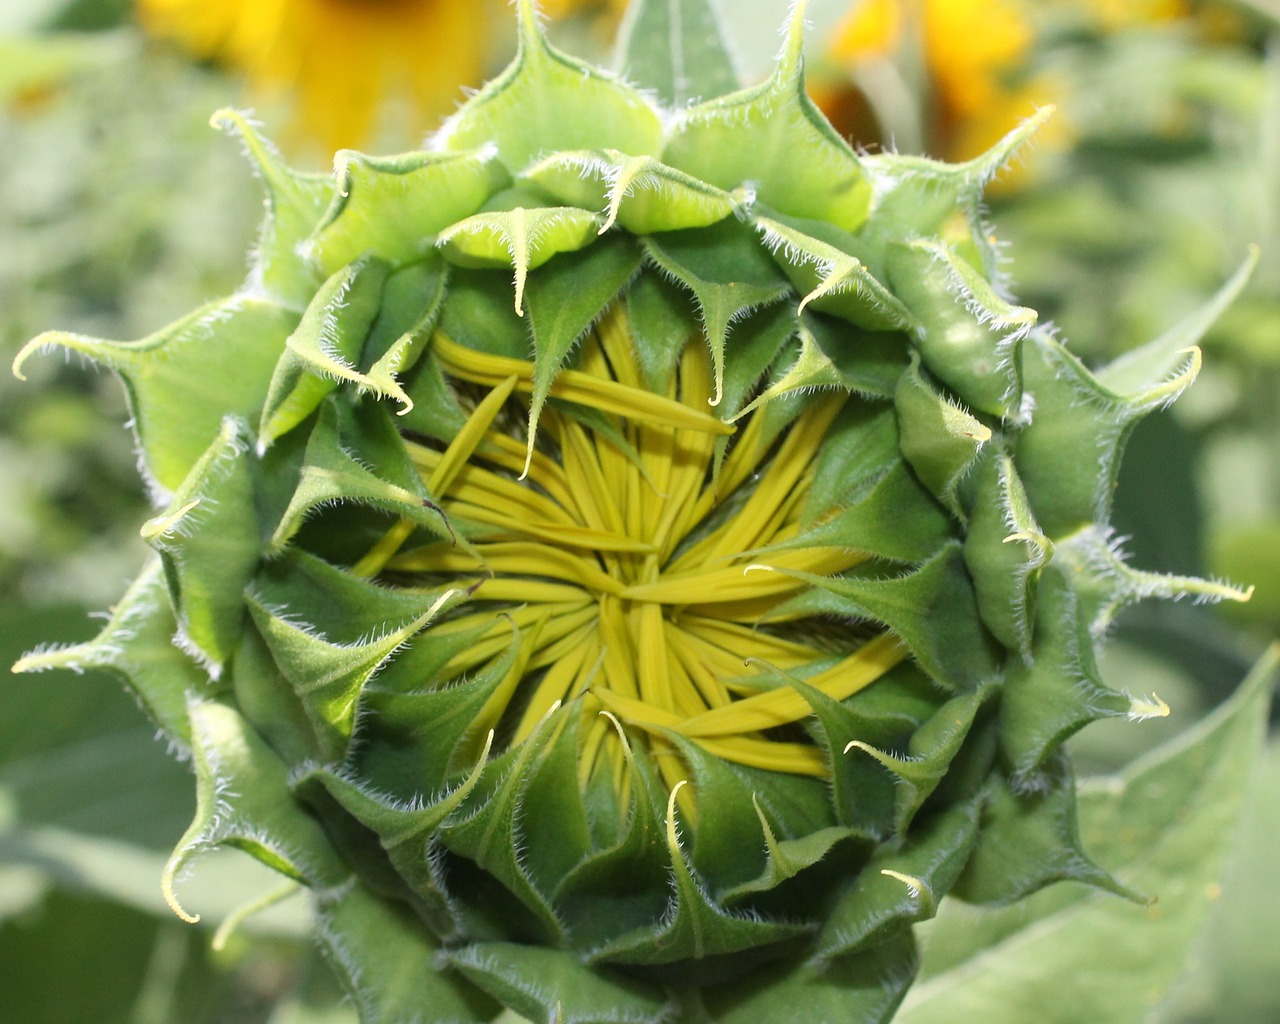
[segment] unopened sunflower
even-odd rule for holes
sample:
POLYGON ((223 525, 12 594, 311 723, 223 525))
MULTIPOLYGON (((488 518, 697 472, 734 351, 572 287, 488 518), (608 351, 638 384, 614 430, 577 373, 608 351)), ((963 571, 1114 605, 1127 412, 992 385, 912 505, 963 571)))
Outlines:
POLYGON ((244 288, 139 342, 45 334, 21 353, 58 345, 100 360, 124 379, 157 514, 142 529, 157 553, 92 644, 29 655, 19 668, 106 666, 119 672, 197 773, 198 815, 173 856, 164 885, 183 916, 175 879, 204 849, 236 845, 311 891, 319 934, 366 1021, 481 1022, 507 1010, 537 1021, 886 1021, 918 965, 912 925, 933 916, 943 895, 1007 902, 1064 877, 1119 889, 1079 848, 1065 738, 1095 718, 1163 713, 1159 699, 1112 690, 1096 674, 1094 649, 1117 608, 1147 596, 1242 597, 1226 586, 1140 573, 1124 564, 1106 526, 1120 450, 1133 424, 1187 387, 1200 364, 1193 329, 1168 336, 1094 375, 1000 289, 993 240, 978 216, 982 190, 1036 121, 967 165, 854 154, 805 98, 798 9, 778 69, 763 85, 667 113, 629 85, 550 49, 525 1, 515 62, 450 120, 429 150, 385 158, 342 152, 333 177, 293 173, 240 114, 214 118, 242 138, 266 185, 269 214, 244 288))

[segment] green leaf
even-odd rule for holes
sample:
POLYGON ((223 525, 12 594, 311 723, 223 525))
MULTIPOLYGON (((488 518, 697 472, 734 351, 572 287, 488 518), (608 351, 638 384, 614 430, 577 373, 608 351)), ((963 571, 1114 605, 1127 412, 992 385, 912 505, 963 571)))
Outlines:
POLYGON ((246 457, 251 443, 247 423, 228 417, 216 439, 175 494, 169 508, 143 525, 142 536, 161 554, 172 605, 176 612, 182 645, 217 677, 236 646, 244 616, 241 594, 259 560, 260 533, 254 501, 252 469, 246 457))
POLYGON ((692 100, 716 97, 735 89, 739 84, 716 8, 709 0, 637 0, 630 5, 619 35, 617 64, 630 81, 643 88, 652 90, 667 107, 678 109, 692 100))
POLYGON ((408 1024, 412 1022, 447 1022, 451 1024, 487 1024, 501 1008, 453 972, 442 969, 432 957, 439 944, 416 917, 401 904, 382 899, 357 882, 317 892, 315 904, 322 949, 358 1008, 361 1024, 408 1024))
POLYGON ((784 53, 773 75, 762 84, 678 112, 661 155, 663 161, 728 192, 743 186, 751 187, 765 205, 792 216, 827 220, 848 231, 856 230, 867 218, 872 188, 853 152, 807 97, 804 86, 802 56, 804 3, 793 6, 784 53))
POLYGON ((605 968, 585 966, 575 955, 561 950, 499 942, 472 943, 448 954, 445 961, 482 989, 531 1021, 555 1021, 559 1024, 659 1024, 670 1019, 671 1008, 662 991, 605 968))
POLYGON ((298 315, 273 303, 241 295, 215 302, 137 342, 117 342, 58 332, 45 333, 28 342, 15 359, 14 372, 21 376, 21 366, 32 352, 56 345, 86 356, 117 372, 124 382, 142 455, 142 467, 164 492, 176 489, 219 432, 224 416, 232 415, 256 422, 276 362, 288 337, 298 323, 298 315))
POLYGON ((751 972, 748 977, 704 991, 705 1016, 689 1015, 688 1020, 700 1022, 706 1020, 721 1024, 795 1024, 800 1020, 838 1024, 886 1024, 893 1016, 915 974, 918 961, 917 947, 910 933, 905 932, 866 953, 841 958, 822 966, 802 962, 768 965, 751 972))
POLYGON ((360 382, 358 361, 381 304, 382 292, 391 268, 383 260, 364 256, 339 270, 321 285, 304 313, 296 330, 287 338, 286 347, 272 375, 259 430, 259 449, 263 449, 304 420, 342 380, 360 382))
POLYGON ((540 27, 533 0, 518 0, 518 51, 513 63, 498 77, 489 83, 446 123, 439 140, 446 151, 496 145, 501 162, 514 173, 535 158, 550 151, 613 148, 633 155, 656 154, 662 137, 659 116, 638 90, 551 47, 540 27))
POLYGON ((644 243, 646 256, 659 270, 688 289, 696 300, 713 363, 715 387, 711 405, 719 405, 723 397, 726 343, 730 325, 755 309, 778 301, 788 293, 788 287, 748 229, 735 220, 726 220, 712 228, 665 233, 659 238, 648 237, 644 243))
POLYGON ((367 253, 398 266, 417 260, 431 250, 436 235, 450 225, 478 211, 489 196, 509 181, 491 146, 457 153, 415 152, 392 157, 376 157, 350 151, 339 152, 334 175, 338 183, 331 205, 311 236, 302 245, 302 251, 328 276, 367 253))
POLYGON ((315 887, 337 885, 349 877, 349 869, 330 844, 322 827, 289 794, 286 766, 234 708, 219 703, 192 701, 189 707, 192 730, 192 748, 197 784, 197 807, 193 821, 168 860, 162 879, 163 892, 171 908, 186 921, 198 920, 181 908, 174 892, 175 879, 202 853, 222 847, 239 848, 290 879, 315 887))
POLYGON ((1145 1019, 1168 998, 1216 891, 1216 885, 1233 833, 1244 787, 1259 754, 1279 652, 1273 647, 1231 700, 1177 739, 1152 753, 1118 777, 1099 779, 1082 787, 1080 818, 1085 843, 1095 856, 1129 885, 1158 898, 1152 906, 1136 905, 1083 886, 1061 884, 1007 910, 983 911, 948 903, 930 934, 924 977, 910 995, 896 1024, 930 1024, 975 1019, 996 1023, 1032 1020, 1053 1024, 1124 1024, 1145 1019))
POLYGON ((512 266, 515 273, 515 312, 524 316, 524 294, 529 271, 536 269, 558 254, 582 249, 594 241, 598 233, 599 223, 597 216, 589 211, 567 206, 536 208, 519 206, 514 209, 479 213, 453 224, 439 235, 438 243, 451 261, 466 267, 512 266))
POLYGON ((265 195, 266 213, 258 240, 251 284, 257 284, 266 295, 288 306, 300 308, 308 302, 322 276, 300 251, 301 244, 311 233, 334 194, 334 181, 329 175, 300 173, 287 167, 277 149, 259 134, 248 118, 238 111, 223 109, 213 115, 210 124, 239 137, 263 184, 265 195))
POLYGON ((185 694, 202 691, 207 685, 207 674, 170 642, 177 625, 170 605, 161 561, 157 556, 143 571, 116 606, 106 626, 91 642, 33 651, 13 665, 14 672, 34 672, 63 667, 78 672, 90 669, 105 669, 119 675, 169 741, 184 750, 191 741, 185 694))

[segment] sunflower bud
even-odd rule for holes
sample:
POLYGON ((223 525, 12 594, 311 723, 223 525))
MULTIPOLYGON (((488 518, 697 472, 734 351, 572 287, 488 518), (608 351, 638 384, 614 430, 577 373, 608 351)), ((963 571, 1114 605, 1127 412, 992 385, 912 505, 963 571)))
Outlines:
POLYGON ((157 514, 142 530, 157 553, 94 643, 24 658, 21 669, 102 664, 118 670, 198 775, 198 813, 164 880, 175 909, 174 877, 204 849, 237 845, 312 891, 320 935, 367 1020, 486 1021, 506 1007, 533 1020, 783 1022, 802 1004, 815 1020, 885 1020, 902 997, 918 961, 911 926, 932 916, 944 894, 1003 903, 1065 878, 1121 890, 1079 847, 1065 738, 1095 718, 1167 712, 1158 699, 1115 691, 1097 676, 1094 649, 1118 608, 1147 596, 1244 597, 1224 585, 1141 573, 1125 565, 1106 524, 1120 451, 1133 423, 1189 385, 1199 365, 1194 323, 1094 374, 1003 292, 980 192, 1042 117, 969 164, 853 154, 804 97, 798 12, 776 71, 763 85, 669 113, 624 83, 551 49, 523 2, 517 60, 450 120, 428 150, 388 158, 341 152, 333 178, 292 172, 240 114, 220 112, 214 122, 240 136, 266 187, 268 211, 251 277, 243 290, 135 343, 46 334, 22 352, 55 344, 91 356, 123 377, 157 514))

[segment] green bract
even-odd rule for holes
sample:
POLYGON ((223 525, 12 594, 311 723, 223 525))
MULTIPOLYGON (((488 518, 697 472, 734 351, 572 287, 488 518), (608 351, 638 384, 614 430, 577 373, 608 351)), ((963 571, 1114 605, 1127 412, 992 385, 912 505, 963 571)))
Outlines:
POLYGON ((242 138, 265 183, 269 210, 251 278, 239 293, 135 343, 46 334, 20 354, 55 344, 92 356, 124 379, 157 515, 142 528, 157 553, 94 643, 24 658, 21 669, 93 665, 117 669, 198 774, 198 813, 164 880, 176 910, 173 878, 204 849, 237 845, 312 891, 320 934, 367 1021, 487 1021, 504 1007, 538 1021, 783 1020, 886 1021, 910 984, 917 957, 910 926, 933 915, 943 894, 1003 903, 1067 877, 1121 890, 1079 850, 1065 737, 1096 718, 1164 713, 1159 699, 1114 691, 1098 678, 1093 653, 1117 608, 1147 596, 1243 597, 1225 585, 1139 573, 1125 564, 1106 526, 1120 449, 1137 419, 1172 400, 1196 375, 1198 321, 1093 374, 1001 291, 994 243, 979 215, 981 190, 1039 119, 974 163, 953 166, 893 155, 857 157, 808 103, 802 88, 799 10, 775 75, 761 86, 664 114, 642 92, 550 49, 525 1, 516 62, 453 117, 429 150, 386 158, 340 153, 333 178, 293 173, 238 113, 214 118, 242 138))

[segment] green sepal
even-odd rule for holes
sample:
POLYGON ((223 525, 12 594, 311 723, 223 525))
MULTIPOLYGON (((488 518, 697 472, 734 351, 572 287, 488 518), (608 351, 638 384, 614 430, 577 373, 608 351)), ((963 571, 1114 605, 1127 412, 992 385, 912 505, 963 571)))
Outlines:
POLYGON ((816 743, 825 750, 831 770, 831 792, 838 823, 869 839, 886 840, 895 835, 898 803, 896 779, 874 760, 850 754, 847 749, 852 742, 870 743, 882 749, 905 749, 915 731, 937 714, 937 688, 912 665, 899 666, 869 688, 840 703, 799 679, 790 682, 809 704, 815 715, 808 728, 816 743))
POLYGON ((911 242, 889 244, 886 260, 889 283, 919 323, 914 333, 921 358, 928 369, 966 403, 983 412, 1006 418, 1020 416, 1022 395, 1018 371, 1018 351, 1023 338, 1036 322, 1037 314, 1027 307, 1013 306, 998 295, 988 280, 939 240, 919 239, 911 242))
POLYGON ((1142 571, 1127 564, 1118 540, 1105 530, 1094 527, 1078 531, 1055 548, 1057 560, 1074 585, 1079 604, 1079 614, 1087 624, 1090 635, 1099 641, 1106 635, 1119 611, 1137 602, 1153 598, 1175 600, 1189 596, 1201 603, 1214 603, 1226 600, 1241 602, 1250 601, 1254 587, 1239 588, 1223 582, 1195 577, 1142 571))
POLYGON ((288 167, 276 147, 260 135, 246 115, 231 109, 221 109, 211 117, 211 125, 238 136, 264 188, 266 212, 259 235, 249 284, 252 289, 287 306, 300 309, 307 304, 322 276, 299 249, 316 226, 334 195, 335 187, 330 175, 298 172, 288 167))
POLYGON ((254 474, 247 455, 252 443, 248 428, 244 422, 228 416, 218 436, 176 492, 168 508, 142 525, 142 537, 160 553, 183 648, 199 660, 216 679, 237 645, 245 613, 241 595, 260 559, 260 533, 254 499, 254 474))
POLYGON ((443 638, 434 630, 428 630, 411 639, 400 653, 364 688, 358 713, 367 724, 350 756, 360 777, 381 779, 384 791, 401 800, 412 800, 470 768, 486 739, 476 724, 483 708, 513 670, 519 648, 519 634, 514 635, 506 648, 466 679, 428 688, 450 657, 478 641, 482 630, 457 631, 443 638))
POLYGON ((1026 390, 1035 397, 1036 407, 1032 421, 1019 433, 1017 462, 1030 503, 1046 535, 1056 539, 1096 522, 1107 523, 1118 472, 1121 452, 1131 430, 1142 416, 1173 401, 1197 376, 1200 365, 1199 349, 1183 350, 1175 368, 1160 381, 1151 382, 1135 393, 1120 395, 1108 389, 1081 361, 1052 339, 1033 333, 1023 346, 1023 366, 1026 390))
POLYGON ((591 828, 581 795, 578 769, 580 726, 582 719, 580 701, 566 706, 561 716, 563 720, 530 767, 521 799, 522 866, 536 888, 553 898, 563 879, 592 852, 591 828))
POLYGON ((811 932, 812 925, 763 918, 747 914, 736 914, 723 908, 695 872, 681 845, 676 820, 675 800, 681 784, 677 784, 668 798, 665 831, 671 871, 671 894, 667 909, 661 920, 614 939, 591 952, 591 961, 635 965, 657 966, 690 961, 713 960, 721 955, 765 948, 799 938, 811 932))
POLYGON ((336 502, 354 502, 386 510, 414 521, 438 536, 451 537, 447 523, 426 494, 424 484, 414 470, 388 412, 376 404, 366 403, 354 410, 343 399, 323 401, 308 440, 297 485, 267 544, 267 551, 272 555, 281 552, 314 510, 336 502))
POLYGON ((321 948, 356 1007, 361 1024, 405 1024, 410 1021, 437 1024, 489 1024, 501 1007, 454 972, 443 969, 435 956, 440 944, 407 907, 377 896, 356 881, 315 892, 313 903, 321 948))
POLYGON ((934 555, 951 536, 951 520, 942 508, 900 462, 891 467, 847 505, 817 525, 788 541, 758 551, 754 555, 766 557, 770 552, 829 546, 863 551, 887 560, 905 562, 924 562, 934 555))
POLYGON ((658 394, 666 394, 685 346, 696 330, 696 311, 692 295, 656 269, 646 266, 634 279, 625 296, 628 322, 635 341, 633 351, 647 388, 658 394))
POLYGON ((898 428, 894 408, 887 402, 846 402, 824 436, 817 458, 816 468, 800 518, 801 528, 810 528, 835 510, 854 503, 864 495, 896 465, 901 463, 898 428))
POLYGON ((515 313, 512 300, 512 282, 510 276, 490 270, 455 268, 450 275, 449 287, 440 316, 439 329, 447 338, 476 351, 527 361, 530 353, 528 321, 515 313))
POLYGON ((959 542, 948 542, 934 557, 913 571, 897 577, 881 578, 853 573, 833 578, 786 569, 771 569, 813 584, 813 589, 779 606, 778 615, 792 616, 798 613, 853 616, 883 623, 907 645, 921 669, 947 690, 972 690, 998 673, 997 648, 981 621, 972 584, 966 571, 959 542))
POLYGON ((801 318, 795 333, 795 343, 781 350, 791 357, 755 399, 732 418, 740 418, 762 407, 767 410, 782 397, 798 398, 823 389, 837 389, 869 398, 887 398, 894 394, 896 383, 906 369, 909 351, 899 334, 865 332, 829 318, 806 314, 801 318))
MULTIPOLYGON (((433 254, 392 273, 384 288, 381 307, 369 335, 361 362, 361 371, 349 378, 360 394, 369 393, 398 402, 401 406, 396 415, 403 417, 413 412, 415 402, 408 389, 401 384, 399 376, 411 373, 423 356, 442 309, 449 277, 447 264, 438 256, 433 254)), ((428 400, 445 405, 445 400, 429 392, 428 400)), ((443 415, 440 410, 432 409, 426 415, 433 418, 443 415)), ((419 388, 424 382, 424 374, 414 378, 419 388)), ((404 420, 406 429, 415 429, 404 420)))
MULTIPOLYGON (((567 923, 575 950, 591 951, 625 931, 638 930, 661 918, 667 903, 671 873, 663 837, 663 794, 649 757, 634 754, 628 740, 621 739, 629 774, 628 794, 621 807, 611 777, 601 772, 595 777, 607 790, 597 794, 604 808, 594 805, 593 825, 597 849, 563 877, 555 894, 555 904, 567 923)), ((589 784, 584 803, 592 796, 589 784)))
MULTIPOLYGON (((729 903, 728 893, 763 892, 763 879, 771 877, 781 882, 817 862, 837 840, 848 837, 852 830, 836 827, 827 785, 822 781, 736 765, 705 752, 696 744, 672 732, 667 734, 692 772, 692 786, 697 796, 697 827, 692 841, 691 867, 722 906, 729 903), (825 830, 830 833, 821 843, 806 843, 809 836, 825 830)), ((797 920, 808 908, 794 907, 790 916, 797 920)))
POLYGON ((912 831, 900 848, 882 846, 859 873, 848 889, 832 909, 815 941, 811 962, 821 963, 874 948, 917 923, 935 917, 941 898, 951 890, 970 856, 978 830, 980 802, 974 799, 942 811, 912 831))
POLYGON ((616 224, 635 235, 708 227, 740 210, 740 203, 730 194, 648 156, 631 156, 615 149, 554 153, 530 165, 520 176, 566 204, 603 213, 604 219, 598 230, 602 234, 616 224))
POLYGON ((383 290, 390 272, 389 264, 367 255, 338 270, 319 287, 295 331, 287 338, 286 347, 272 375, 261 419, 258 444, 261 451, 299 424, 343 381, 362 382, 358 363, 367 338, 380 309, 383 290))
POLYGON ((608 147, 632 154, 657 154, 663 132, 659 116, 640 92, 598 69, 559 52, 549 44, 539 24, 533 0, 518 0, 518 47, 516 57, 503 73, 485 86, 447 121, 437 140, 442 149, 453 151, 496 144, 501 162, 514 173, 545 152, 608 147))
POLYGON ((967 162, 952 164, 921 157, 894 153, 869 154, 861 158, 864 167, 875 183, 876 199, 874 216, 868 221, 864 235, 877 242, 908 237, 928 237, 942 234, 960 213, 969 228, 976 230, 982 223, 983 191, 1032 134, 1041 127, 1053 112, 1052 106, 1041 109, 1007 134, 988 151, 967 162))
POLYGON ((209 681, 206 672, 171 642, 178 625, 168 598, 167 585, 159 556, 152 558, 114 607, 104 628, 91 640, 76 645, 39 648, 23 656, 11 669, 16 673, 38 672, 53 669, 68 669, 78 673, 88 670, 106 670, 119 677, 171 745, 180 753, 189 750, 191 739, 185 695, 207 691, 209 681))
POLYGON ((1040 531, 1013 461, 1006 453, 999 452, 983 460, 975 474, 974 496, 969 509, 969 522, 964 544, 965 561, 971 575, 983 620, 994 636, 1009 649, 1018 652, 1025 661, 1030 660, 1036 589, 1039 572, 1054 554, 1054 544, 1040 531))
POLYGON ((806 96, 803 74, 803 4, 797 4, 792 11, 783 54, 772 76, 762 84, 678 112, 661 155, 664 162, 727 191, 749 184, 764 204, 791 216, 826 220, 849 232, 855 230, 867 219, 872 188, 855 155, 806 96))
POLYGON ((22 348, 12 366, 19 378, 22 364, 33 351, 58 345, 83 355, 117 372, 125 385, 141 457, 141 468, 155 487, 168 493, 179 486, 218 433, 225 415, 256 421, 273 369, 288 336, 298 323, 298 315, 276 304, 242 295, 208 304, 192 314, 137 342, 117 342, 58 332, 43 333, 22 348))
POLYGON ((766 246, 786 273, 797 291, 804 296, 798 305, 801 312, 811 304, 815 310, 837 316, 867 331, 890 331, 914 329, 917 325, 916 319, 902 301, 872 275, 859 259, 831 243, 812 236, 782 221, 756 216, 754 220, 766 246))
POLYGON ((837 1024, 888 1024, 911 985, 919 965, 919 953, 911 931, 906 931, 867 951, 818 965, 799 960, 766 965, 752 971, 748 977, 703 991, 698 1005, 702 1016, 692 1015, 688 1019, 713 1021, 717 1024, 795 1024, 800 1012, 807 1021, 837 1024))
POLYGON ((654 92, 668 109, 679 109, 691 101, 725 94, 740 86, 718 13, 710 0, 637 0, 630 8, 619 37, 617 48, 617 65, 635 85, 654 92))
POLYGON ((457 153, 415 152, 382 158, 346 150, 338 152, 335 163, 336 188, 330 205, 302 246, 302 251, 327 276, 368 253, 398 266, 423 258, 435 243, 435 236, 450 225, 478 211, 492 194, 507 185, 509 178, 491 145, 457 153))
POLYGON ((591 244, 599 233, 600 221, 597 214, 571 206, 533 208, 518 206, 511 209, 477 213, 450 226, 439 235, 438 244, 448 259, 461 266, 479 268, 511 266, 514 271, 515 313, 524 316, 524 295, 529 273, 560 253, 579 251, 591 244))
POLYGON ((350 629, 320 634, 312 624, 299 625, 283 616, 279 605, 270 602, 260 590, 251 586, 244 597, 250 614, 280 670, 302 702, 326 758, 339 759, 345 754, 354 728, 357 704, 365 684, 399 646, 417 633, 463 592, 447 591, 430 601, 423 599, 417 615, 405 616, 401 608, 403 602, 390 595, 383 600, 376 586, 365 584, 369 601, 391 603, 400 614, 386 620, 374 634, 350 629))
POLYGON ((266 642, 254 627, 241 630, 240 641, 229 675, 236 706, 258 734, 262 736, 281 759, 292 768, 323 756, 316 735, 303 703, 277 665, 266 642))
POLYGON ((943 780, 965 741, 982 707, 995 691, 995 683, 990 683, 973 691, 955 696, 942 705, 935 714, 913 734, 904 754, 897 755, 860 740, 851 741, 843 752, 846 757, 858 756, 856 750, 875 760, 895 778, 895 809, 894 832, 903 836, 917 813, 943 780))
POLYGON ((932 387, 920 372, 919 362, 913 352, 911 368, 899 378, 894 397, 897 410, 902 454, 925 486, 958 517, 964 517, 957 493, 960 483, 975 463, 981 449, 991 438, 991 431, 986 425, 932 387))
POLYGON ((165 867, 161 886, 172 909, 186 921, 198 920, 180 907, 173 888, 176 877, 204 852, 223 847, 237 847, 287 877, 316 889, 348 881, 351 871, 331 845, 322 828, 290 795, 287 767, 234 707, 193 698, 188 704, 198 804, 191 826, 179 841, 165 867))
POLYGON ((305 794, 308 786, 322 786, 345 811, 376 835, 395 869, 419 902, 418 908, 439 938, 453 940, 461 937, 456 909, 446 894, 432 851, 434 834, 446 817, 458 807, 478 781, 487 757, 487 748, 470 774, 455 786, 438 794, 422 794, 409 801, 400 800, 369 784, 358 774, 340 766, 311 766, 294 777, 294 791, 305 794))
POLYGON ((746 226, 734 219, 701 230, 671 231, 658 238, 646 238, 644 248, 648 260, 666 275, 689 290, 695 298, 713 363, 714 389, 711 405, 718 406, 723 398, 727 338, 730 326, 757 308, 779 301, 790 292, 787 284, 746 226))
POLYGON ((527 301, 535 351, 528 437, 528 453, 531 458, 540 413, 556 376, 575 345, 638 270, 640 263, 639 251, 629 238, 615 236, 598 242, 588 250, 567 254, 528 280, 527 301))
MULTIPOLYGON (((525 799, 532 772, 545 756, 566 724, 567 714, 562 711, 544 718, 526 740, 490 762, 463 806, 439 832, 440 841, 447 849, 469 860, 502 883, 506 890, 528 910, 539 932, 539 941, 552 945, 562 944, 566 926, 547 896, 535 883, 524 863, 522 834, 525 799)), ((561 794, 565 799, 573 799, 573 795, 561 794)))
POLYGON ((997 773, 989 784, 979 832, 972 854, 952 893, 967 902, 1003 905, 1012 903, 1056 881, 1079 881, 1136 901, 1146 902, 1091 861, 1081 847, 1077 821, 1077 804, 1074 778, 1067 755, 1059 750, 1045 763, 1034 791, 1021 791, 1015 782, 997 773))
POLYGON ((1018 785, 1036 786, 1039 772, 1066 738, 1093 720, 1133 713, 1132 699, 1105 686, 1099 678, 1094 655, 1094 641, 1074 590, 1058 563, 1052 563, 1041 573, 1034 626, 1032 660, 1011 659, 1007 666, 1000 713, 1000 746, 1018 785))
POLYGON ((672 1007, 663 991, 605 967, 584 965, 574 954, 561 950, 499 942, 470 943, 444 954, 440 960, 516 1013, 532 1021, 553 1021, 557 1024, 663 1024, 671 1019, 672 1007))

